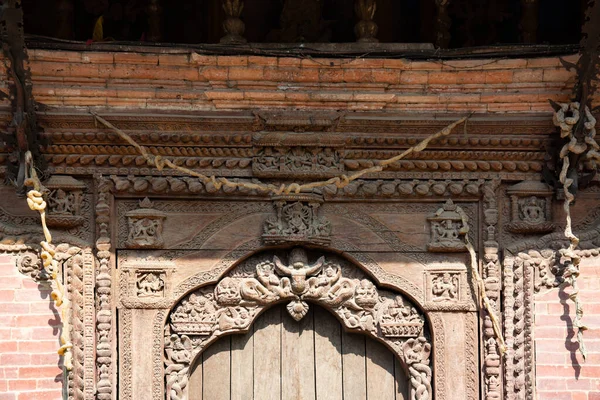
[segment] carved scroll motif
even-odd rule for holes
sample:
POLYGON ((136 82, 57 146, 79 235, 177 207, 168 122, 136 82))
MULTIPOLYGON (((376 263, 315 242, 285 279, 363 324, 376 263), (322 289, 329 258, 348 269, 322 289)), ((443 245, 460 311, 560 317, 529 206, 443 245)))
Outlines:
POLYGON ((195 357, 208 344, 223 334, 246 331, 259 313, 268 306, 288 300, 287 310, 294 319, 299 320, 305 316, 311 303, 316 303, 335 313, 347 328, 368 334, 388 343, 404 361, 410 374, 411 388, 411 400, 431 399, 431 385, 430 344, 424 318, 409 302, 400 295, 381 290, 365 275, 352 269, 342 259, 322 256, 310 263, 303 248, 294 248, 289 254, 286 262, 276 256, 243 264, 232 271, 215 285, 203 287, 187 295, 173 308, 165 328, 165 377, 167 398, 171 400, 187 399, 186 390, 190 366, 195 357))

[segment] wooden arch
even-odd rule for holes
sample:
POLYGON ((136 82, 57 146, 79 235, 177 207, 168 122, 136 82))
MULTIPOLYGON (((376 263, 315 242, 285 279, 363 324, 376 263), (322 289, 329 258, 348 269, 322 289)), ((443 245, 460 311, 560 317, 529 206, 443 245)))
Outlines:
POLYGON ((226 274, 215 284, 200 287, 181 298, 171 310, 166 320, 164 347, 166 400, 187 400, 187 387, 192 365, 196 357, 215 340, 227 334, 246 333, 259 314, 273 305, 286 302, 288 311, 293 318, 300 320, 306 315, 311 303, 317 304, 334 314, 346 330, 365 334, 383 343, 393 351, 405 368, 410 380, 409 400, 432 399, 431 335, 424 316, 415 306, 399 293, 381 289, 357 266, 333 254, 320 252, 310 261, 305 249, 298 247, 292 249, 280 258, 272 252, 263 252, 246 259, 226 274))

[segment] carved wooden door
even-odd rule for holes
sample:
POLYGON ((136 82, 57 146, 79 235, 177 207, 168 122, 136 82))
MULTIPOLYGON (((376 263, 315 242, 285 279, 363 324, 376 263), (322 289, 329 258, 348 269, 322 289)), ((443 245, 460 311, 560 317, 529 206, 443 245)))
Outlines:
POLYGON ((324 309, 311 305, 309 314, 297 323, 282 306, 276 306, 259 317, 246 335, 233 335, 221 338, 210 346, 199 357, 189 378, 189 400, 391 400, 407 400, 408 383, 403 370, 393 354, 383 345, 362 335, 346 333, 335 317, 324 309))

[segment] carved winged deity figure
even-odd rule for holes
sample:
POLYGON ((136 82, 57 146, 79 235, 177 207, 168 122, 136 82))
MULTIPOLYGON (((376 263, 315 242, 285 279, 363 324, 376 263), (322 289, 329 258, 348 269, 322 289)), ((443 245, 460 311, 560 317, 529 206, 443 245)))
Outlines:
POLYGON ((280 274, 290 276, 292 292, 299 296, 305 293, 308 289, 307 277, 317 274, 321 269, 324 263, 324 257, 320 257, 315 264, 309 266, 305 251, 300 248, 296 248, 291 251, 289 259, 290 265, 288 266, 284 265, 278 257, 274 255, 274 262, 277 270, 280 274))

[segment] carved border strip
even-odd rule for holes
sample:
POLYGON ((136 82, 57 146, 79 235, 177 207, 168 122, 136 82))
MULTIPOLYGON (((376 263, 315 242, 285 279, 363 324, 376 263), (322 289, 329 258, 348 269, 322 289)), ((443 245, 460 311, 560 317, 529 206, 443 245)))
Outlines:
POLYGON ((95 328, 94 324, 96 317, 94 285, 95 287, 95 259, 91 249, 87 248, 83 250, 83 338, 84 342, 83 346, 84 368, 83 376, 84 384, 84 400, 90 400, 94 398, 95 376, 95 328))
POLYGON ((98 273, 96 277, 97 307, 96 305, 97 315, 96 333, 97 337, 96 350, 96 361, 98 370, 97 391, 97 399, 102 400, 112 400, 114 380, 113 363, 114 356, 112 344, 114 317, 111 299, 113 293, 111 273, 111 228, 110 224, 112 211, 111 197, 112 182, 105 178, 97 177, 96 182, 97 193, 96 214, 96 222, 97 234, 96 247, 99 264, 98 273))

